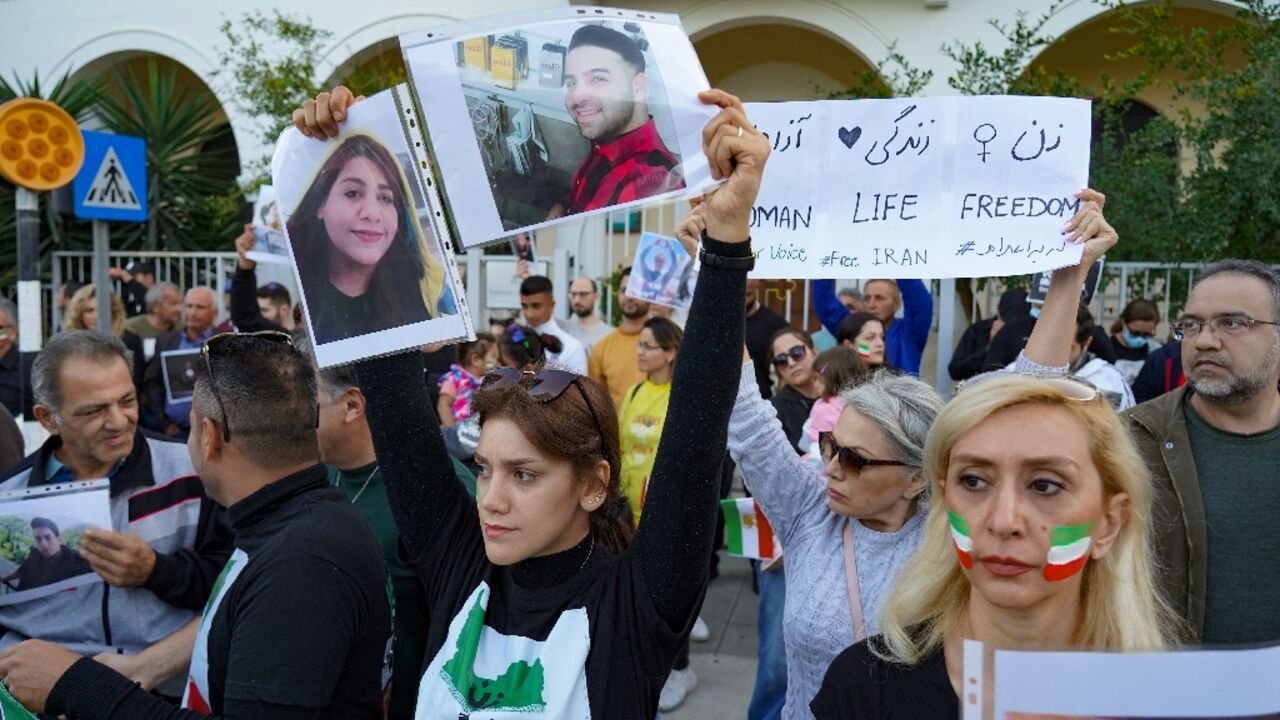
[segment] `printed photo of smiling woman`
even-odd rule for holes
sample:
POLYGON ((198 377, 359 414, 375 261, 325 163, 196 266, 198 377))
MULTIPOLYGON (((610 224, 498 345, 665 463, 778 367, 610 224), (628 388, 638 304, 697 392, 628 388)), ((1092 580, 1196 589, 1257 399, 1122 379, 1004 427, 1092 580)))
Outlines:
POLYGON ((287 232, 298 268, 307 310, 317 345, 432 319, 443 290, 445 273, 440 262, 427 251, 403 172, 391 153, 380 141, 367 134, 351 134, 330 153, 287 223, 287 232))

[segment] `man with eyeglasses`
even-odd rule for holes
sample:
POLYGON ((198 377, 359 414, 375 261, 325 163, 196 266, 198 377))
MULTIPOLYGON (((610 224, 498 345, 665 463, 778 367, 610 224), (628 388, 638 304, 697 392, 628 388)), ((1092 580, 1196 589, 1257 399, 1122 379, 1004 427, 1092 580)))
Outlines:
POLYGON ((138 426, 138 401, 129 366, 131 358, 119 338, 89 331, 73 331, 56 334, 45 346, 32 366, 36 417, 52 437, 0 479, 0 491, 12 492, 83 481, 109 480, 112 529, 88 529, 79 553, 109 586, 90 584, 54 594, 35 603, 19 603, 0 608, 0 647, 7 648, 31 637, 52 640, 80 654, 103 659, 174 699, 182 694, 182 682, 160 682, 181 673, 186 657, 169 658, 173 662, 136 676, 130 667, 137 655, 179 633, 205 603, 232 549, 232 534, 220 508, 206 497, 185 445, 143 432, 138 426))
POLYGON ((596 308, 599 296, 597 283, 594 279, 586 276, 579 276, 570 285, 570 303, 572 314, 565 324, 565 330, 583 343, 589 356, 593 345, 608 335, 615 328, 597 315, 596 308))
POLYGON ((0 298, 0 403, 14 416, 24 415, 30 421, 32 401, 30 385, 30 367, 34 356, 23 356, 18 347, 17 309, 14 303, 4 298, 0 298))
POLYGON ((390 677, 391 633, 390 582, 378 543, 342 489, 331 487, 318 453, 316 375, 309 360, 294 348, 288 335, 265 333, 214 336, 201 347, 202 371, 197 380, 190 413, 192 432, 186 448, 209 496, 224 507, 236 533, 235 550, 218 577, 197 629, 181 708, 173 707, 107 667, 37 640, 0 653, 0 675, 15 697, 32 710, 88 719, 222 717, 282 720, 381 720, 390 677))
POLYGON ((1196 642, 1219 645, 1280 641, 1280 615, 1274 607, 1280 596, 1280 525, 1274 522, 1274 508, 1280 506, 1280 483, 1276 483, 1276 462, 1280 449, 1280 274, 1257 261, 1229 259, 1205 267, 1194 284, 1183 314, 1174 324, 1174 335, 1180 340, 1187 385, 1132 409, 1126 414, 1132 434, 1152 473, 1155 493, 1152 519, 1158 540, 1160 576, 1165 596, 1187 622, 1196 642))

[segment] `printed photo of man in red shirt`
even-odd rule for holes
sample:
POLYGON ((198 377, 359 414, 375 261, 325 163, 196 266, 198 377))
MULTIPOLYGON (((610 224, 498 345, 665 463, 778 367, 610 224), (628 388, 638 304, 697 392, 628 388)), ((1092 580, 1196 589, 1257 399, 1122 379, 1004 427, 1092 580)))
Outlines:
POLYGON ((680 158, 666 147, 658 133, 647 104, 649 88, 644 55, 638 42, 626 34, 601 25, 584 25, 573 33, 565 61, 565 106, 590 147, 574 174, 568 192, 549 210, 548 219, 594 210, 660 194, 685 187, 679 170, 680 158))

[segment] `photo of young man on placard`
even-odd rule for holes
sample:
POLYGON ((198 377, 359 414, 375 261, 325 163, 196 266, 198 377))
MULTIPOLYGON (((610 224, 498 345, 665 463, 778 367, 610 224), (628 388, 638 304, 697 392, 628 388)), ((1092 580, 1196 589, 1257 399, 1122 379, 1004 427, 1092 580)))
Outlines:
POLYGON ((560 217, 602 209, 683 188, 680 153, 663 83, 650 45, 638 22, 549 23, 499 36, 487 35, 460 40, 456 46, 463 88, 481 154, 503 226, 513 229, 560 217))
POLYGON ((90 527, 111 528, 108 491, 104 490, 62 493, 0 501, 0 606, 35 600, 69 588, 98 581, 98 577, 79 551, 86 529, 90 527))

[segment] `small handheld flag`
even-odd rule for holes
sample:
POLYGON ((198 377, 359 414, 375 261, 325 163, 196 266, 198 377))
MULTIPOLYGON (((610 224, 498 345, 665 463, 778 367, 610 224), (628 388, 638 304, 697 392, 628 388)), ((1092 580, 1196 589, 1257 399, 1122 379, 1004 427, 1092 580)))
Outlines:
POLYGON ((775 541, 772 528, 759 506, 752 498, 740 498, 720 500, 721 508, 725 518, 725 532, 726 544, 729 554, 749 558, 766 560, 775 558, 780 548, 775 541))

